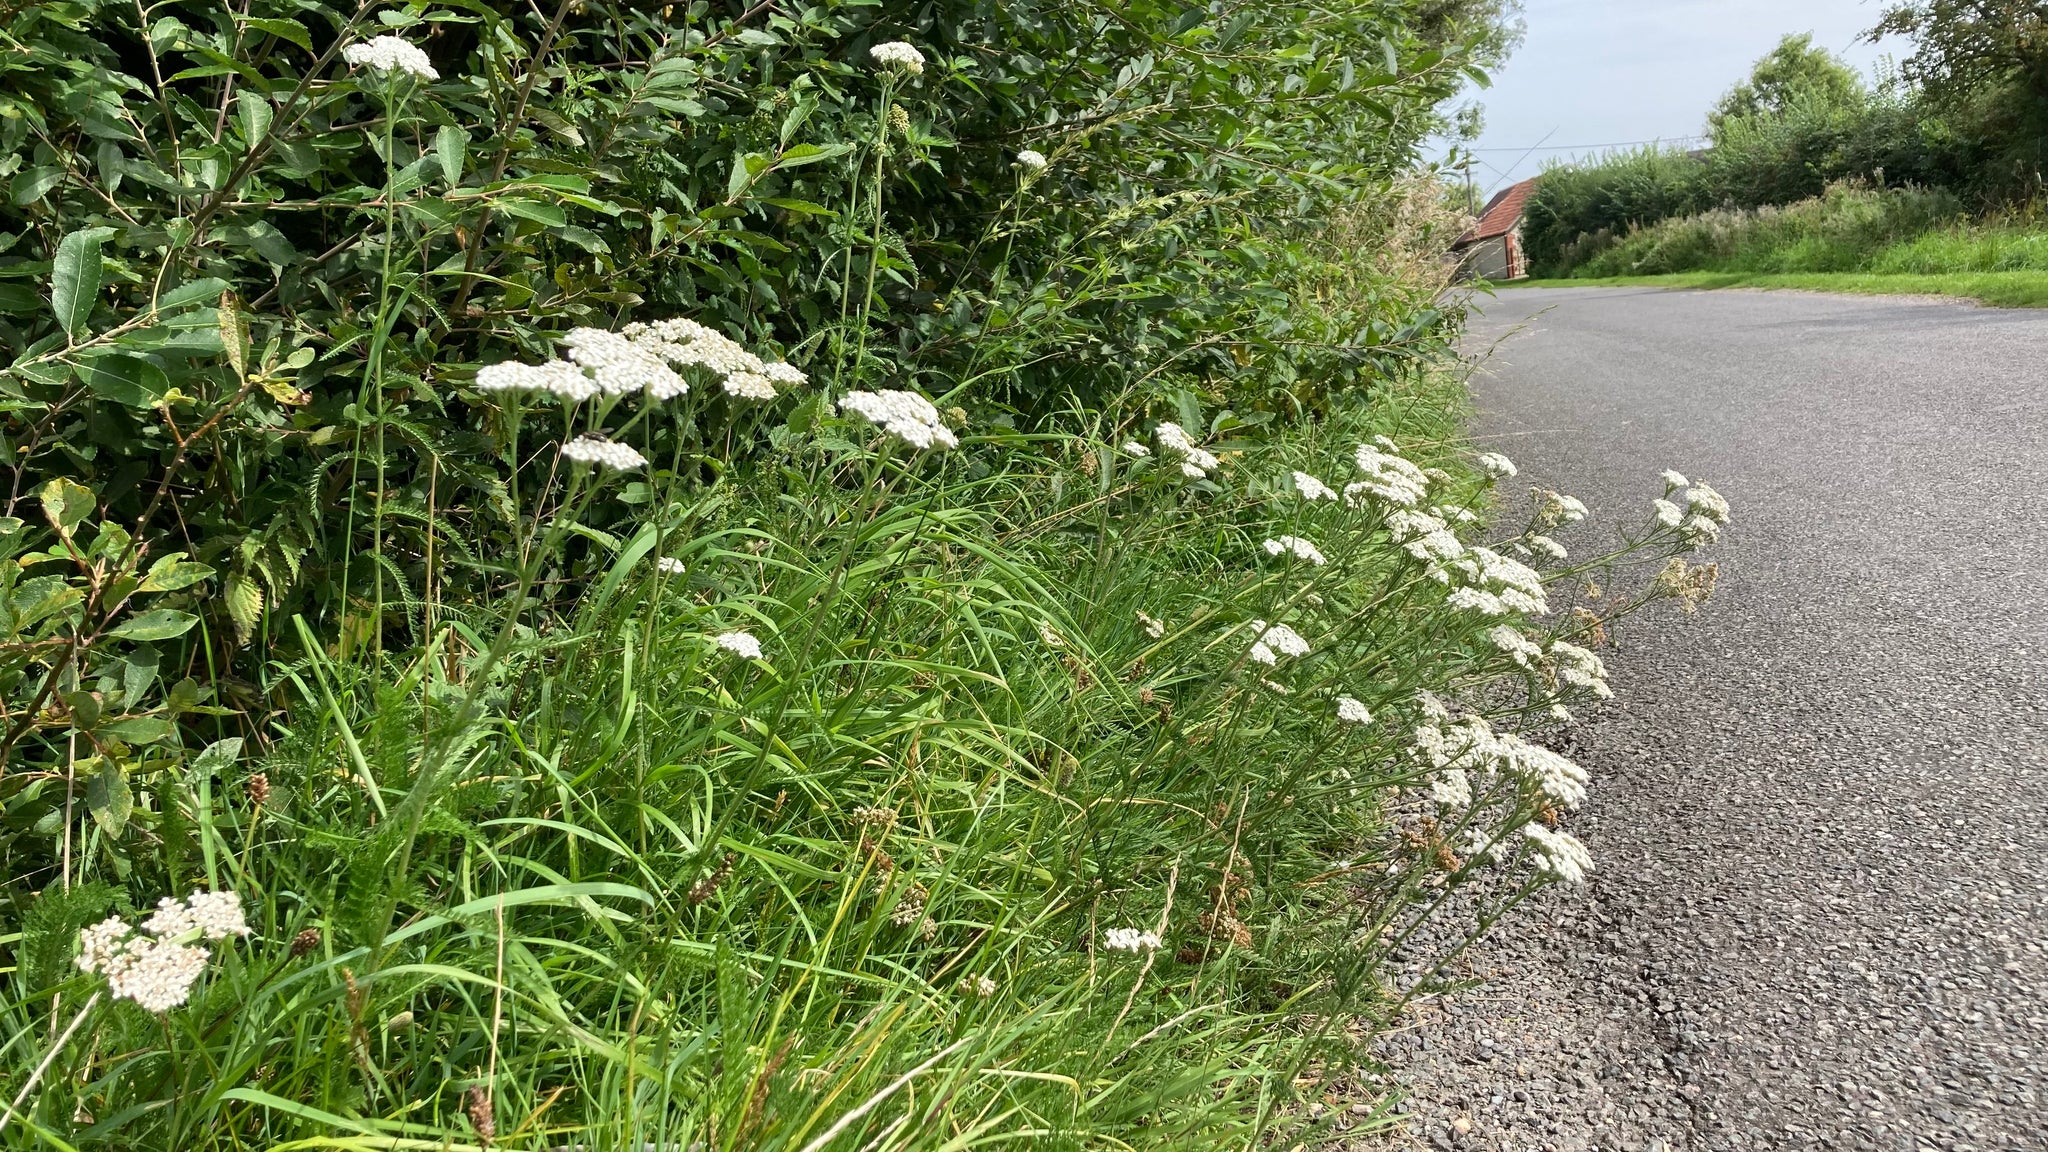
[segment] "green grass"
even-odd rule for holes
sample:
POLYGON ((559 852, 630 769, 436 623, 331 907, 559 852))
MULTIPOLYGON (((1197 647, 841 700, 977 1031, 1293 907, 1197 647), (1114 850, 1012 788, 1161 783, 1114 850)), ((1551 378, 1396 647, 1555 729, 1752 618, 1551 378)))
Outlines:
MULTIPOLYGON (((1473 884, 1484 925, 1539 885, 1518 830, 1568 809, 1541 761, 1487 758, 1467 804, 1434 805, 1414 735, 1430 691, 1537 739, 1559 703, 1590 707, 1595 685, 1549 642, 1599 627, 1562 610, 1518 622, 1546 652, 1517 664, 1486 615, 1447 604, 1445 584, 1389 537, 1386 505, 1302 499, 1292 469, 1344 483, 1361 441, 1394 436, 1448 509, 1484 508, 1496 495, 1462 440, 1463 382, 1421 372, 1347 399, 1328 420, 1259 424, 1181 416, 1225 461, 1204 481, 1116 446, 1148 437, 1142 415, 1075 417, 1059 436, 973 428, 958 451, 914 457, 879 449, 871 426, 829 417, 708 487, 660 472, 574 481, 527 541, 514 581, 573 571, 584 591, 552 606, 446 606, 425 650, 340 657, 312 643, 263 687, 282 706, 261 740, 224 742, 184 767, 139 771, 123 837, 87 820, 16 940, 0 1006, 0 1099, 47 1071, 0 1146, 93 1149, 476 1148, 485 1111, 502 1147, 926 1152, 1013 1142, 1048 1148, 1206 1149, 1314 1139, 1291 1087, 1323 1066, 1349 1068, 1402 1002, 1395 952, 1450 891, 1473 884), (240 893, 255 933, 219 944, 189 1003, 153 1016, 71 966, 79 927, 197 888, 240 893), (568 531, 588 501, 638 486, 647 519, 630 537, 568 531), (1254 621, 1289 624, 1310 651, 1261 667, 1254 621), (1165 947, 1145 956, 1104 950, 1110 927, 1158 930, 1165 947), (1328 563, 1274 559, 1264 544, 1284 534, 1314 540, 1328 563), (743 628, 765 648, 759 661, 727 653, 715 638, 743 628), (1362 701, 1374 722, 1339 723, 1337 697, 1362 701)), ((1598 560, 1544 572, 1561 590, 1597 579, 1608 619, 1678 592, 1668 572, 1639 597, 1588 524, 1573 529, 1550 501, 1533 522, 1598 560)), ((1632 560, 1654 567, 1692 545, 1646 524, 1632 560)))
POLYGON ((1922 295, 1966 298, 1997 307, 2022 308, 2048 307, 2048 271, 2031 270, 2003 272, 1965 272, 1930 274, 1857 272, 1821 273, 1690 272, 1659 275, 1534 279, 1494 287, 1541 288, 1632 286, 1691 289, 1754 288, 1871 295, 1922 295))

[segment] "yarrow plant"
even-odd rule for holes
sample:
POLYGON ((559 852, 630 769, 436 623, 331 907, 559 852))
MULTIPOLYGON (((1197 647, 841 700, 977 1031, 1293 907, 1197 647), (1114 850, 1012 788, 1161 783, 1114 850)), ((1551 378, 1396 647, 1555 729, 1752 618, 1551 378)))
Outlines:
POLYGON ((1044 171, 1048 165, 1048 159, 1043 153, 1030 149, 1025 149, 1018 152, 1016 156, 1016 164, 1028 174, 1036 174, 1044 171))
POLYGON ((185 1003, 196 980, 204 973, 210 953, 195 942, 245 937, 250 933, 238 895, 229 891, 212 892, 196 891, 183 901, 166 897, 138 929, 116 915, 83 930, 76 962, 79 970, 104 977, 111 997, 130 1000, 149 1011, 161 1014, 185 1003))
POLYGON ((741 630, 723 633, 717 636, 714 642, 721 649, 747 660, 760 660, 763 655, 763 648, 758 639, 748 632, 741 630))
POLYGON ((1210 471, 1219 467, 1220 461, 1216 456, 1197 446, 1180 425, 1170 422, 1160 422, 1155 429, 1155 434, 1163 450, 1179 463, 1183 475, 1190 479, 1204 479, 1210 471))
POLYGON ((1327 562, 1326 557, 1310 540, 1288 535, 1264 541, 1263 548, 1271 556, 1277 557, 1287 554, 1316 566, 1324 566, 1327 562))
POLYGON ((561 450, 563 457, 576 462, 592 464, 611 470, 622 471, 645 467, 648 462, 642 454, 628 445, 587 434, 566 443, 561 450))
POLYGON ((914 449, 955 448, 959 443, 957 436, 944 424, 938 411, 930 401, 917 393, 899 390, 881 390, 876 392, 857 391, 849 393, 838 402, 840 410, 858 415, 878 426, 886 433, 914 449))
POLYGON ((1135 953, 1156 951, 1163 944, 1160 935, 1153 931, 1127 927, 1107 929, 1102 935, 1102 946, 1105 950, 1135 953))

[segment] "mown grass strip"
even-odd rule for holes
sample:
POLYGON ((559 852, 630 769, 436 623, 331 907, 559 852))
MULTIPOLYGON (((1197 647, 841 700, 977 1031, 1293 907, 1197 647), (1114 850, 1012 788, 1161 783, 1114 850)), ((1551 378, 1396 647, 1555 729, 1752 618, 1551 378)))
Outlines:
POLYGON ((1743 288, 1869 295, 1919 295, 1963 298, 1999 308, 2048 308, 2048 271, 2030 271, 1936 274, 1810 273, 1770 274, 1726 272, 1694 272, 1659 275, 1547 279, 1492 285, 1496 288, 1651 287, 1671 289, 1710 289, 1743 288))

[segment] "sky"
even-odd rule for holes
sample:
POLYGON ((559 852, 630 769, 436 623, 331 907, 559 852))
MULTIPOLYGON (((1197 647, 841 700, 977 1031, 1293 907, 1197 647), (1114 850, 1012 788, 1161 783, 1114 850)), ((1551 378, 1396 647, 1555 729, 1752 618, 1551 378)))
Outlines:
POLYGON ((1597 153, 1601 146, 1658 140, 1689 145, 1703 127, 1708 109, 1787 33, 1804 32, 1867 74, 1883 57, 1903 55, 1900 44, 1871 45, 1860 41, 1860 34, 1876 22, 1884 0, 1524 0, 1527 40, 1494 76, 1494 87, 1469 93, 1485 109, 1485 131, 1477 143, 1473 181, 1483 193, 1539 173, 1547 159, 1597 153))

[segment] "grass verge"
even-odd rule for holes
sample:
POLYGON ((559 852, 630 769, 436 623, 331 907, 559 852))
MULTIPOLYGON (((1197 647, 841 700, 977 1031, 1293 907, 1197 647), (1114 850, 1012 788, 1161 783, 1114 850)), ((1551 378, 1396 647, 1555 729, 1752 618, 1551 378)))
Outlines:
POLYGON ((2026 271, 1934 274, 1693 272, 1652 275, 1527 280, 1494 287, 1548 288, 1641 286, 1674 289, 1749 288, 1868 295, 1917 295, 1956 297, 2004 308, 2048 308, 2048 271, 2026 271))

